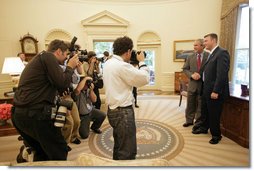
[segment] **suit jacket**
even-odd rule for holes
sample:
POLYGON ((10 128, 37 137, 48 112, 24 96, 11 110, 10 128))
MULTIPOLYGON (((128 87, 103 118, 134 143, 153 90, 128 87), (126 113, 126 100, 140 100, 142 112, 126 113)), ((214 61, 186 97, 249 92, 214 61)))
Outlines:
POLYGON ((217 47, 210 56, 206 63, 205 62, 204 75, 204 80, 203 93, 208 96, 210 97, 211 93, 214 92, 219 94, 219 98, 224 97, 229 95, 229 81, 228 74, 230 66, 230 57, 228 51, 220 47, 217 47))
MULTIPOLYGON (((196 80, 194 80, 191 76, 194 72, 198 72, 197 63, 197 54, 195 53, 188 57, 182 69, 183 69, 183 71, 187 76, 189 79, 188 90, 186 91, 195 92, 198 90, 199 93, 201 89, 201 85, 202 79, 196 80)), ((199 73, 201 77, 203 73, 203 69, 207 60, 209 53, 204 51, 203 54, 201 66, 199 73)))

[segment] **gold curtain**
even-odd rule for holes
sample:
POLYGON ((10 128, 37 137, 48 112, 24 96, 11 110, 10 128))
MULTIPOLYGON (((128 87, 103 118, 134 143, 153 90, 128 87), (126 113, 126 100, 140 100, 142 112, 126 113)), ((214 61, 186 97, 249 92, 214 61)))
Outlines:
POLYGON ((229 53, 231 58, 230 60, 230 64, 229 79, 232 80, 232 76, 234 64, 235 41, 236 37, 237 22, 239 5, 244 4, 248 4, 249 2, 249 0, 222 0, 221 19, 220 41, 220 46, 228 50, 229 53))

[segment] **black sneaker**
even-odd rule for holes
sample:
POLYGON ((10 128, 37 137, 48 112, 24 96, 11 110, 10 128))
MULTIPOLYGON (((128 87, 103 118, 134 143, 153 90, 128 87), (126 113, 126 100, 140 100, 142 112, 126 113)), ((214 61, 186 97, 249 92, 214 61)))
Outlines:
POLYGON ((28 161, 24 159, 22 155, 23 153, 23 149, 24 151, 25 147, 23 144, 20 148, 20 151, 16 158, 17 163, 23 163, 28 161))
POLYGON ((80 144, 82 142, 77 138, 73 141, 71 142, 75 144, 80 144))

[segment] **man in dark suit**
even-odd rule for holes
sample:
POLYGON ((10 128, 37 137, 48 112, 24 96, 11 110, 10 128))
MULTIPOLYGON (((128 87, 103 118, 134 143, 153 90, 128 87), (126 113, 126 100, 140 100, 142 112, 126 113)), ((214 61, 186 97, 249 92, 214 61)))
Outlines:
POLYGON ((193 125, 194 117, 195 119, 195 124, 199 124, 200 123, 201 109, 201 94, 200 96, 202 86, 202 82, 201 78, 202 72, 201 68, 203 68, 209 54, 209 53, 204 51, 204 43, 203 39, 198 39, 194 41, 194 49, 195 53, 187 58, 187 59, 182 69, 189 79, 188 87, 187 92, 187 106, 185 112, 186 121, 183 125, 183 127, 187 127, 191 125, 193 125))
POLYGON ((197 129, 192 131, 193 134, 207 133, 209 128, 212 135, 212 139, 208 142, 212 144, 217 144, 222 139, 220 128, 220 118, 222 111, 223 104, 226 98, 229 94, 229 84, 228 73, 230 66, 230 57, 228 51, 222 48, 217 45, 218 38, 215 33, 211 33, 204 36, 204 42, 206 49, 211 52, 205 65, 206 65, 204 69, 203 76, 202 80, 203 80, 202 98, 201 115, 202 122, 201 126, 197 129))

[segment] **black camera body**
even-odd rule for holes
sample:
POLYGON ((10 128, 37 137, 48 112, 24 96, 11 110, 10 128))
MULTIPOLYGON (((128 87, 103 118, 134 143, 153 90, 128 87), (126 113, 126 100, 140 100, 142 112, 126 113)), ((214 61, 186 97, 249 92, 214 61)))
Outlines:
POLYGON ((63 106, 67 108, 67 110, 71 110, 73 105, 73 102, 69 100, 66 100, 62 99, 57 102, 57 106, 63 106))
POLYGON ((93 82, 93 80, 86 80, 86 84, 89 89, 90 87, 93 82))
POLYGON ((77 45, 75 45, 76 40, 77 42, 77 37, 74 36, 70 44, 69 50, 70 52, 70 57, 68 58, 72 58, 75 54, 80 52, 80 54, 78 56, 80 62, 88 62, 89 59, 87 55, 88 54, 87 50, 80 50, 80 47, 77 45))
MULTIPOLYGON (((139 61, 137 59, 137 53, 138 55, 142 52, 140 51, 132 50, 130 61, 130 64, 139 64, 139 61)), ((146 54, 147 55, 145 51, 143 51, 144 55, 145 59, 146 58, 146 54)))
POLYGON ((103 83, 100 82, 102 82, 101 79, 102 81, 101 77, 103 76, 100 76, 96 73, 98 72, 94 72, 93 76, 93 80, 87 80, 86 83, 87 87, 90 88, 91 84, 92 83, 99 88, 102 87, 103 87, 103 83))
POLYGON ((96 58, 98 61, 103 63, 104 62, 104 58, 102 57, 100 58, 96 58))

